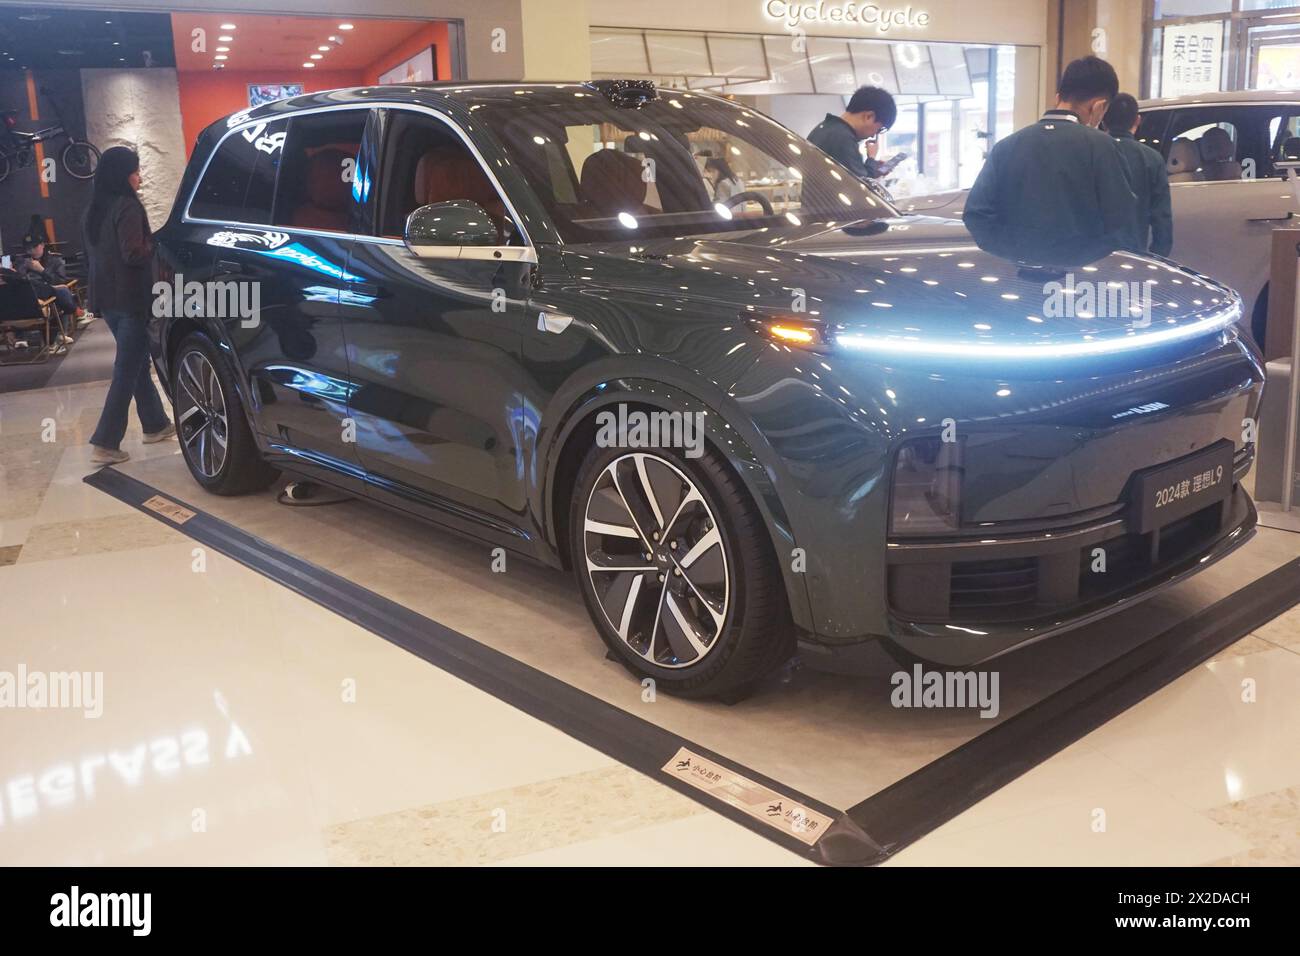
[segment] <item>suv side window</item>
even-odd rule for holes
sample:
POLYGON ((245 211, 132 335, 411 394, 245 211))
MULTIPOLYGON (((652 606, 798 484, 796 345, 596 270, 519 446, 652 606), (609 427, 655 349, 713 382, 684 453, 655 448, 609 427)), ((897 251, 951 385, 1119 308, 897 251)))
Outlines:
POLYGON ((269 224, 271 201, 279 158, 284 142, 288 121, 283 118, 254 124, 227 136, 213 155, 193 196, 188 212, 191 217, 221 221, 269 224))
POLYGON ((369 110, 357 109, 305 114, 291 118, 281 160, 281 173, 274 196, 273 225, 343 233, 360 232, 361 205, 356 176, 358 156, 365 131, 369 110))
POLYGON ((1141 114, 1139 127, 1134 137, 1139 141, 1151 147, 1167 157, 1169 149, 1169 142, 1166 136, 1166 131, 1171 114, 1170 110, 1152 110, 1141 114))
POLYGON ((522 244, 522 234, 513 221, 501 196, 476 157, 449 125, 435 118, 415 111, 389 109, 385 117, 385 140, 379 178, 378 219, 379 235, 391 238, 402 238, 407 217, 418 208, 432 203, 468 199, 483 207, 496 224, 501 244, 522 244))
POLYGON ((1172 181, 1222 181, 1245 178, 1264 178, 1273 175, 1273 135, 1285 110, 1276 106, 1241 106, 1222 104, 1177 110, 1168 131, 1170 148, 1167 154, 1172 181))

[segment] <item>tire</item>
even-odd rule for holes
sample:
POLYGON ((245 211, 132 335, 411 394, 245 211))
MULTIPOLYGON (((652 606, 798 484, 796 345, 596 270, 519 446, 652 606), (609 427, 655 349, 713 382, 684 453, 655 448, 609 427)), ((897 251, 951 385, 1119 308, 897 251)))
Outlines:
POLYGON ((0 154, 0 182, 3 182, 8 176, 11 170, 11 161, 7 155, 0 154))
POLYGON ((195 333, 186 337, 177 349, 172 367, 171 393, 178 438, 186 464, 195 480, 208 491, 221 495, 238 495, 265 489, 277 479, 278 471, 263 461, 248 423, 230 369, 208 337, 195 333))
POLYGON ((1251 325, 1251 331, 1253 339, 1262 353, 1265 348, 1265 341, 1268 313, 1269 291, 1269 284, 1266 283, 1256 301, 1252 312, 1251 325))
POLYGON ((639 678, 652 678, 667 693, 689 698, 724 697, 731 702, 750 693, 759 679, 795 654, 795 638, 783 581, 762 519, 740 480, 711 447, 695 460, 669 449, 594 448, 586 456, 574 484, 569 525, 570 548, 576 577, 592 621, 614 657, 639 678))
POLYGON ((90 143, 72 139, 64 148, 61 153, 61 163, 66 172, 73 177, 80 180, 88 180, 93 178, 101 155, 99 150, 90 143))

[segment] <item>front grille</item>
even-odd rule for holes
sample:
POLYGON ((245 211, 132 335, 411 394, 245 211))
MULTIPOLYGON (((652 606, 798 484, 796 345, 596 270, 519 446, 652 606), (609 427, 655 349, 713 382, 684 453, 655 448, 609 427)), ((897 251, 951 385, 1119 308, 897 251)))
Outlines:
POLYGON ((1036 601, 1038 586, 1038 561, 1034 557, 996 561, 977 561, 954 563, 951 568, 949 589, 951 610, 969 609, 1005 611, 1026 605, 1031 605, 1036 601))
POLYGON ((1062 548, 1060 541, 1041 540, 1042 554, 946 562, 939 559, 944 546, 935 545, 936 560, 890 563, 888 579, 890 606, 896 615, 910 622, 997 623, 1025 622, 1060 614, 1135 587, 1185 559, 1205 550, 1226 529, 1236 492, 1226 503, 1216 503, 1148 534, 1129 533, 1124 522, 1116 521, 1109 535, 1075 547, 1062 548))

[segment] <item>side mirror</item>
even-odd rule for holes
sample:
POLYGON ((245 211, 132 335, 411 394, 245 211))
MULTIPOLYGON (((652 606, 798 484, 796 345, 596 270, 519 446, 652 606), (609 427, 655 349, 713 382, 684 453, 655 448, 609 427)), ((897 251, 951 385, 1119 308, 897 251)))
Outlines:
POLYGON ((404 234, 405 246, 415 255, 427 258, 461 258, 462 247, 491 247, 500 244, 497 228, 492 218, 479 204, 466 200, 455 200, 425 205, 415 210, 407 218, 404 234))

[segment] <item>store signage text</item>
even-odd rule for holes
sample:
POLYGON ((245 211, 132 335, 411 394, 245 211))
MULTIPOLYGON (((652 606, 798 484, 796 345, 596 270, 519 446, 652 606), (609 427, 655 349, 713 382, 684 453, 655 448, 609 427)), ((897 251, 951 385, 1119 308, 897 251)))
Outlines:
POLYGON ((789 29, 798 29, 809 24, 832 24, 861 25, 885 34, 892 29, 926 29, 932 18, 928 12, 912 6, 886 7, 876 3, 832 2, 821 0, 814 2, 792 2, 788 0, 764 0, 764 11, 769 18, 780 21, 789 29))

